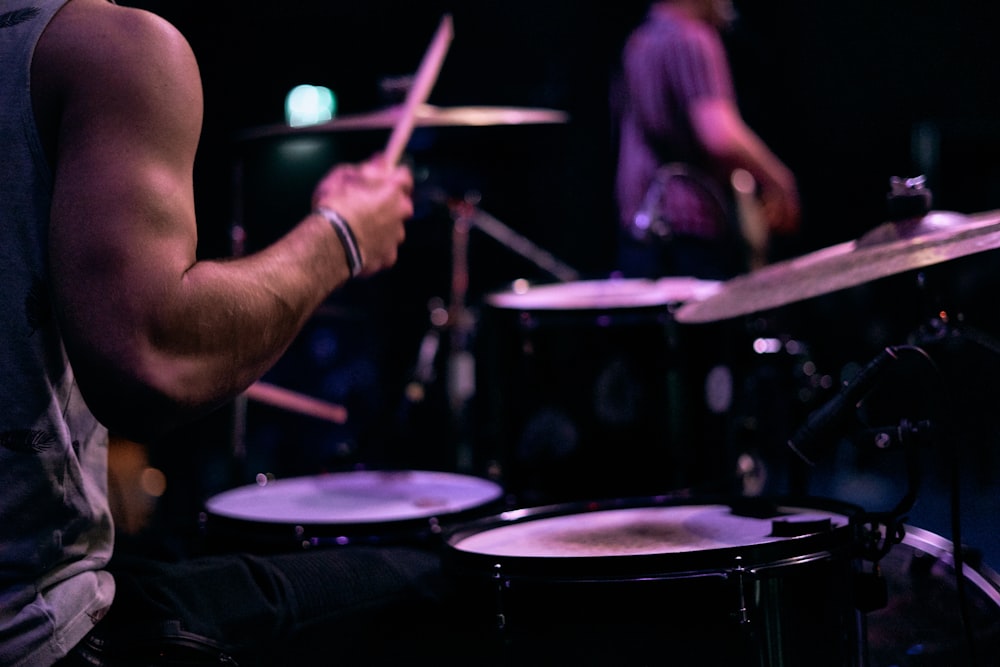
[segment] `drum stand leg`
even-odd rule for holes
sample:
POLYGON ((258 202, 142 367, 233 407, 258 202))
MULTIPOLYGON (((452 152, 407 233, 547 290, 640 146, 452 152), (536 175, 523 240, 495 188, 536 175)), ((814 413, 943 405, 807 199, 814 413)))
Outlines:
POLYGON ((458 470, 468 469, 472 459, 462 417, 465 407, 475 391, 475 369, 471 344, 475 326, 475 318, 468 308, 469 270, 469 236, 473 229, 479 230, 557 279, 564 282, 579 279, 579 273, 500 221, 477 207, 479 196, 468 192, 462 200, 455 200, 435 191, 431 198, 447 206, 452 220, 451 248, 452 264, 447 319, 443 322, 436 322, 432 314, 432 328, 424 339, 438 341, 442 330, 447 330, 449 347, 446 369, 446 393, 453 424, 458 470))

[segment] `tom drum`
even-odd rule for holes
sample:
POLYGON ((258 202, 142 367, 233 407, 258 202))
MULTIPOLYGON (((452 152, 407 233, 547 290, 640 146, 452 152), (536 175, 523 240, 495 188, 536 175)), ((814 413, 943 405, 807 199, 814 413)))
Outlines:
POLYGON ((421 542, 439 534, 443 526, 452 521, 465 521, 495 510, 502 496, 501 486, 477 477, 444 472, 411 470, 395 471, 373 471, 361 470, 275 480, 262 479, 261 483, 237 487, 214 496, 206 501, 204 527, 210 542, 218 548, 270 552, 355 543, 379 544, 421 542))
POLYGON ((493 630, 492 657, 505 664, 641 665, 645 664, 753 666, 768 665, 860 665, 861 623, 852 598, 854 528, 850 520, 855 508, 832 503, 816 506, 743 500, 736 503, 653 499, 549 506, 505 512, 458 527, 446 534, 445 569, 468 593, 470 614, 493 630))
POLYGON ((718 289, 719 283, 683 277, 654 280, 632 279, 595 280, 535 286, 525 285, 487 296, 477 339, 476 378, 480 451, 497 465, 505 488, 523 506, 588 499, 653 495, 689 485, 699 477, 712 478, 723 472, 715 465, 724 433, 722 414, 728 409, 732 391, 725 373, 713 374, 725 349, 718 325, 679 326, 673 319, 673 311, 685 302, 703 298, 718 289))

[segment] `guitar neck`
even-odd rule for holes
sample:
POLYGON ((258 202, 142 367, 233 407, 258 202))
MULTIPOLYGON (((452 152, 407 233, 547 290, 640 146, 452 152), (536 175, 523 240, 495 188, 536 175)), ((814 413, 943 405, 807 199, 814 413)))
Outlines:
POLYGON ((757 182, 749 172, 743 169, 737 169, 732 172, 730 180, 735 199, 740 231, 748 250, 748 261, 750 270, 754 270, 762 267, 768 263, 768 253, 770 238, 770 233, 757 196, 757 182))

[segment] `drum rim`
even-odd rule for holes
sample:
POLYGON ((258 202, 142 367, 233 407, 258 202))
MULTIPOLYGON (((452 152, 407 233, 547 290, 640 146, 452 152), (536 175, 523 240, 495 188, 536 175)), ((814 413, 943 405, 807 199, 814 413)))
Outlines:
POLYGON ((458 549, 456 542, 491 528, 572 514, 573 508, 581 514, 588 512, 661 506, 676 507, 695 505, 735 505, 741 500, 753 500, 728 496, 673 497, 669 496, 647 496, 597 501, 582 501, 516 509, 450 526, 442 534, 444 565, 454 574, 496 574, 500 571, 508 578, 558 577, 574 579, 592 577, 596 579, 688 575, 695 572, 707 576, 727 574, 741 566, 749 572, 787 564, 839 558, 848 561, 855 553, 853 517, 863 511, 859 506, 835 500, 809 497, 787 497, 766 499, 777 507, 808 509, 837 512, 849 520, 846 524, 824 532, 791 537, 774 542, 681 552, 629 555, 568 556, 551 557, 484 554, 458 549), (769 552, 766 561, 756 557, 762 552, 769 552))
MULTIPOLYGON (((913 525, 905 524, 903 538, 901 543, 943 561, 950 567, 954 569, 955 565, 954 556, 954 542, 935 532, 913 525)), ((974 566, 966 562, 963 568, 963 576, 970 581, 1000 610, 1000 574, 987 563, 982 562, 974 566)))
POLYGON ((570 311, 577 312, 608 311, 675 307, 687 302, 699 300, 696 295, 699 289, 706 292, 722 284, 718 281, 704 280, 686 276, 676 276, 657 279, 641 278, 626 278, 594 279, 557 283, 528 284, 522 291, 511 289, 492 292, 485 296, 486 304, 500 310, 520 312, 559 312, 570 311), (600 298, 586 302, 571 299, 553 300, 548 303, 541 303, 537 300, 549 294, 556 295, 573 287, 594 288, 592 295, 599 293, 597 288, 609 286, 635 288, 640 291, 628 293, 615 294, 613 289, 602 292, 600 298), (692 296, 685 298, 666 293, 663 286, 670 284, 683 285, 692 296), (628 299, 613 300, 614 296, 637 296, 630 303, 628 299))
POLYGON ((465 516, 481 508, 493 506, 503 498, 503 488, 495 482, 483 477, 450 472, 426 470, 366 469, 353 471, 340 471, 315 475, 304 475, 274 480, 265 485, 248 484, 235 487, 209 497, 204 503, 204 513, 208 521, 261 528, 308 527, 313 530, 335 533, 356 528, 366 530, 379 526, 407 525, 422 524, 442 517, 465 516), (289 487, 293 485, 303 485, 322 479, 333 481, 337 479, 361 479, 367 477, 390 476, 416 475, 425 480, 436 479, 459 480, 480 485, 484 491, 488 489, 492 492, 474 504, 470 502, 458 507, 437 508, 433 507, 396 518, 365 518, 343 517, 339 519, 301 519, 260 516, 253 516, 220 507, 220 501, 236 498, 245 493, 253 493, 256 489, 289 487))

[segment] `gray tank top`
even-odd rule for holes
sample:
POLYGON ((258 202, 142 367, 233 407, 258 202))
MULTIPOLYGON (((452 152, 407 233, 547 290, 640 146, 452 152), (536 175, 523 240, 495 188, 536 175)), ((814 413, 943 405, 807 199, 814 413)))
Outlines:
POLYGON ((67 0, 4 0, 0 5, 0 265, 3 286, 0 290, 0 600, 0 665, 49 665, 63 655, 88 632, 110 604, 115 589, 111 576, 102 570, 111 555, 113 533, 106 484, 107 433, 85 406, 66 356, 49 298, 47 242, 52 178, 35 125, 30 93, 30 68, 35 46, 46 25, 67 0))

